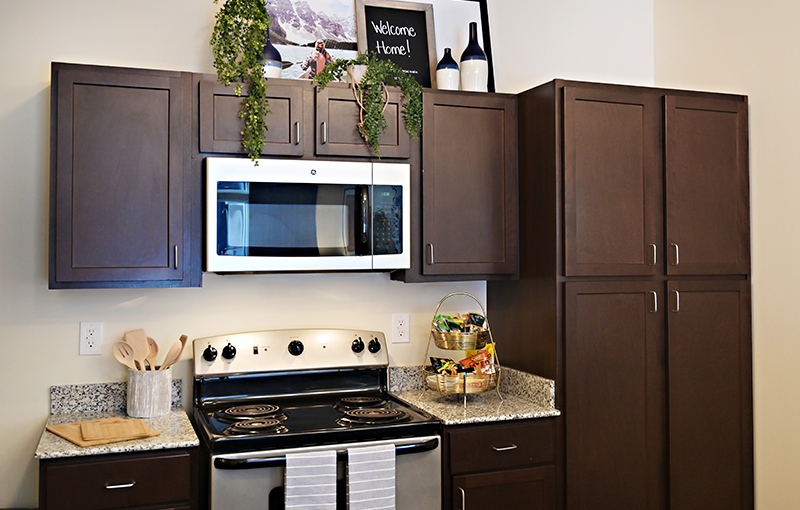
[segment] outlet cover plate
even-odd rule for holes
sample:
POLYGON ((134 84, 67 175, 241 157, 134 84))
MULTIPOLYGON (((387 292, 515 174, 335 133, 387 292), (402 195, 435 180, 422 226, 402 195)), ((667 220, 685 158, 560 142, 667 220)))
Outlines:
POLYGON ((410 342, 410 319, 408 313, 392 314, 392 343, 406 343, 410 342))
POLYGON ((102 322, 80 322, 79 355, 102 355, 102 322))

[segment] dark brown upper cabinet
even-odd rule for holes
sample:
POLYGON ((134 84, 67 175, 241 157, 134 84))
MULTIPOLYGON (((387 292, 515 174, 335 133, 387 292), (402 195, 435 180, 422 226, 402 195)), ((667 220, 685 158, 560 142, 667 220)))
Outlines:
POLYGON ((191 232, 193 196, 186 186, 186 174, 190 75, 181 72, 140 70, 53 63, 52 71, 50 272, 49 288, 200 286, 200 254, 191 232))
POLYGON ((615 90, 564 87, 564 188, 565 270, 567 275, 652 275, 658 272, 659 249, 663 249, 661 218, 662 164, 660 99, 655 95, 615 90))
POLYGON ((747 103, 741 100, 709 97, 686 97, 665 95, 665 141, 667 273, 671 275, 714 274, 745 274, 750 272, 750 244, 747 103))
MULTIPOLYGON (((307 80, 269 79, 267 92, 271 113, 266 116, 267 127, 266 140, 260 155, 314 158, 318 156, 377 158, 357 130, 360 110, 351 87, 345 84, 333 83, 321 90, 307 80)), ((241 134, 245 122, 238 116, 243 97, 235 95, 234 85, 226 86, 218 82, 215 75, 198 75, 199 130, 199 153, 246 154, 241 144, 241 134)), ((408 159, 411 155, 410 138, 402 115, 401 92, 392 86, 388 91, 389 101, 384 112, 388 126, 381 140, 381 158, 408 159)), ((247 86, 242 89, 242 96, 247 96, 247 86)))
MULTIPOLYGON (((337 156, 376 157, 371 148, 357 131, 357 126, 360 122, 359 114, 360 110, 352 89, 349 85, 332 83, 321 90, 316 87, 316 99, 315 154, 319 156, 337 156)), ((410 157, 410 136, 406 129, 402 113, 402 94, 399 89, 392 87, 388 92, 389 99, 384 111, 387 127, 380 141, 381 158, 397 158, 406 159, 410 157)))
MULTIPOLYGON (((246 154, 241 142, 241 133, 244 128, 244 120, 238 116, 242 105, 242 97, 247 95, 247 87, 243 87, 242 96, 235 95, 234 85, 225 86, 214 78, 199 80, 199 151, 205 153, 246 154)), ((303 156, 305 141, 304 94, 310 95, 310 84, 306 82, 295 83, 284 80, 268 80, 267 96, 271 113, 267 117, 266 141, 260 154, 275 156, 303 156)))
POLYGON ((738 98, 683 96, 653 89, 620 89, 571 84, 563 88, 565 276, 683 274, 745 274, 749 272, 749 198, 747 134, 747 103, 738 98))
POLYGON ((515 97, 508 95, 426 91, 423 97, 424 125, 422 147, 422 275, 477 275, 488 278, 495 276, 513 277, 518 274, 518 201, 517 106, 515 97))

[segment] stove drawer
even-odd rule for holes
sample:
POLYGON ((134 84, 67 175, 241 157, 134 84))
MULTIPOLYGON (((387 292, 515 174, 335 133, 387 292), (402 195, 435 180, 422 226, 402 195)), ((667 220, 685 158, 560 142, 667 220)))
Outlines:
POLYGON ((449 441, 450 474, 457 474, 515 468, 542 463, 552 462, 554 458, 554 421, 546 419, 535 419, 448 427, 444 428, 449 441))
POLYGON ((192 456, 189 450, 164 450, 156 453, 148 452, 125 454, 114 454, 85 457, 43 460, 40 464, 40 505, 43 510, 89 510, 118 509, 148 505, 148 508, 190 508, 196 506, 196 499, 192 493, 192 456))

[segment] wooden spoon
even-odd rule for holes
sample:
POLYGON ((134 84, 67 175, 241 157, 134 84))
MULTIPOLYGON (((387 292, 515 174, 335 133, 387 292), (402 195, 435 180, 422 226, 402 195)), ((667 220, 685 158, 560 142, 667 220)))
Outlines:
POLYGON ((135 364, 132 347, 127 343, 123 341, 117 341, 113 347, 113 352, 116 360, 133 370, 138 370, 135 364))
POLYGON ((158 346, 155 340, 151 337, 147 337, 149 352, 148 356, 145 359, 145 361, 148 366, 150 370, 156 370, 155 359, 158 353, 158 346))
POLYGON ((165 358, 160 368, 161 370, 165 370, 178 361, 180 354, 182 350, 182 345, 180 339, 172 345, 165 358))

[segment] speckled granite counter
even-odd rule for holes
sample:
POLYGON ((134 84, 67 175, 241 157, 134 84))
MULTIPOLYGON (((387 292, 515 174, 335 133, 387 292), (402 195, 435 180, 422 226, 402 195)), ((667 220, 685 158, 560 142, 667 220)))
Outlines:
MULTIPOLYGON (((157 436, 89 447, 81 447, 46 430, 42 434, 35 453, 35 459, 46 459, 177 448, 182 448, 198 446, 199 441, 184 409, 179 406, 181 401, 181 380, 173 380, 173 406, 170 413, 164 416, 145 419, 150 428, 161 433, 157 436)), ((126 383, 59 386, 51 387, 51 413, 45 426, 114 417, 126 417, 126 383)))
POLYGON ((446 394, 423 388, 421 366, 414 367, 389 367, 389 390, 398 398, 425 411, 439 419, 446 425, 464 424, 557 416, 561 413, 555 406, 554 381, 505 367, 500 378, 500 392, 492 391, 484 393, 467 395, 467 404, 464 408, 464 396, 459 394, 446 394))

